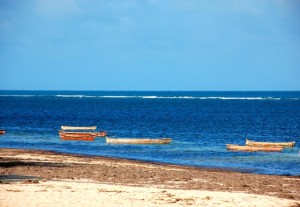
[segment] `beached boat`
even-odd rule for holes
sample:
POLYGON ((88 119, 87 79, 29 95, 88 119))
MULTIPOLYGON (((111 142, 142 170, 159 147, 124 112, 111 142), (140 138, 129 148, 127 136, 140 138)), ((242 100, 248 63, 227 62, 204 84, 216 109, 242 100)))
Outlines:
POLYGON ((294 147, 295 145, 295 141, 291 142, 259 142, 246 139, 246 145, 248 146, 252 146, 269 147, 286 147, 284 148, 290 147, 294 147))
POLYGON ((6 133, 6 130, 4 130, 0 129, 0 135, 2 135, 6 133))
POLYGON ((269 152, 279 152, 283 150, 283 147, 277 146, 273 147, 269 147, 253 146, 244 146, 232 144, 228 144, 226 145, 227 149, 227 150, 238 151, 256 152, 258 151, 269 152))
POLYGON ((108 133, 103 131, 97 132, 93 131, 96 130, 97 127, 96 126, 86 127, 79 127, 65 126, 61 126, 61 130, 59 132, 60 138, 63 140, 79 140, 92 141, 96 138, 94 137, 105 137, 107 134, 108 133))
POLYGON ((170 138, 136 138, 106 138, 106 143, 115 144, 168 144, 170 143, 172 139, 170 138))

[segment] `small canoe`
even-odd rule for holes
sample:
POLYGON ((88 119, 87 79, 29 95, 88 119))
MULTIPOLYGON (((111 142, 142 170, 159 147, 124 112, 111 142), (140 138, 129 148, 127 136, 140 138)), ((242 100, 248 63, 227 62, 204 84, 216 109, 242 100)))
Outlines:
POLYGON ((96 130, 97 128, 97 126, 87 126, 83 127, 73 126, 61 126, 61 130, 96 130))
POLYGON ((60 131, 59 134, 61 139, 64 140, 75 140, 90 141, 94 141, 95 137, 95 135, 91 135, 91 133, 79 132, 68 132, 60 131))
POLYGON ((294 147, 295 145, 295 141, 291 142, 259 142, 246 139, 246 145, 248 146, 252 146, 269 147, 287 147, 285 148, 290 147, 294 147))
POLYGON ((68 126, 61 126, 61 130, 59 132, 60 138, 63 140, 77 140, 92 141, 96 138, 94 137, 103 137, 107 136, 107 132, 102 131, 98 132, 93 131, 98 127, 94 126, 86 127, 68 126))
POLYGON ((226 144, 227 150, 238 151, 256 152, 258 151, 269 152, 279 152, 283 150, 283 147, 277 147, 279 146, 271 147, 267 147, 251 146, 244 146, 231 144, 227 144, 227 146, 226 144))
POLYGON ((2 130, 1 128, 0 132, 0 135, 2 135, 6 133, 6 130, 2 130))
POLYGON ((149 138, 106 138, 106 143, 115 144, 168 144, 170 143, 172 139, 170 138, 155 138, 157 139, 149 138))

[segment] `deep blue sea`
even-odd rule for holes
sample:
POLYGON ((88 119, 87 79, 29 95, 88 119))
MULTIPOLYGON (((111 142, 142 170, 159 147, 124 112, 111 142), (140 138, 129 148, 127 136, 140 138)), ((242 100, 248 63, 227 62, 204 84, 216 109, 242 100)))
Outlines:
POLYGON ((0 127, 7 130, 5 135, 0 136, 0 148, 9 148, 36 149, 87 155, 96 155, 175 164, 201 167, 218 168, 261 174, 294 175, 300 175, 300 92, 163 92, 87 91, 0 91, 0 127), (108 131, 110 137, 169 137, 174 140, 170 145, 118 145, 106 144, 104 138, 98 138, 93 142, 60 140, 58 133, 61 125, 87 126, 96 125, 98 129, 108 131), (254 152, 235 152, 227 151, 225 145, 229 143, 244 145, 246 138, 259 141, 296 141, 296 147, 278 153, 254 152))

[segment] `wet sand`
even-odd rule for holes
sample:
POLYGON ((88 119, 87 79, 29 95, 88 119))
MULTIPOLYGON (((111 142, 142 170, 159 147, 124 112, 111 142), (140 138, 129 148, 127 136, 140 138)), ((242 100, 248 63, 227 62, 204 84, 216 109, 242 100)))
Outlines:
POLYGON ((83 156, 34 150, 8 149, 0 149, 0 206, 23 206, 27 202, 29 206, 60 206, 63 202, 68 206, 139 206, 147 204, 146 206, 273 206, 300 206, 300 176, 286 176, 260 175, 213 169, 208 169, 161 164, 93 156, 83 156), (18 203, 19 199, 23 202, 18 203))

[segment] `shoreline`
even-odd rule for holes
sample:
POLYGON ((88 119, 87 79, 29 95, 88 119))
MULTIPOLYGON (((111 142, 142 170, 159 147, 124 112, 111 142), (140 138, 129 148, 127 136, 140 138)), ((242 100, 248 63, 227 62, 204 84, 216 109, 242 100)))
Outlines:
MULTIPOLYGON (((164 162, 159 162, 142 160, 126 158, 108 157, 110 156, 92 155, 80 154, 72 153, 58 152, 51 150, 30 149, 18 148, 1 148, 0 146, 0 151, 4 149, 13 150, 18 150, 31 151, 34 153, 38 153, 45 154, 45 153, 61 155, 70 156, 81 158, 97 158, 109 161, 124 161, 133 162, 141 164, 150 164, 162 166, 171 166, 178 167, 195 169, 199 169, 211 171, 218 171, 244 173, 250 174, 265 175, 272 175, 274 174, 262 174, 254 173, 250 172, 252 171, 251 169, 237 168, 226 167, 228 168, 219 167, 197 166, 186 165, 182 164, 175 164, 164 162)), ((300 177, 300 175, 274 175, 277 176, 278 176, 300 177)))
POLYGON ((90 155, 86 154, 74 153, 58 152, 51 150, 32 149, 16 148, 4 148, 0 147, 0 151, 5 149, 10 150, 18 150, 31 151, 34 153, 38 153, 45 154, 45 153, 61 155, 78 157, 79 158, 97 158, 109 161, 123 161, 134 162, 142 164, 150 164, 162 166, 171 166, 178 167, 195 169, 212 171, 223 172, 232 172, 249 174, 258 175, 282 176, 293 177, 299 177, 300 179, 300 173, 299 175, 287 174, 268 174, 254 173, 255 169, 245 168, 221 167, 207 166, 197 166, 180 164, 176 164, 164 162, 141 160, 136 159, 112 157, 108 156, 96 155, 90 155))
MULTIPOLYGON (((232 197, 235 193, 239 196, 246 195, 255 200, 255 196, 261 199, 267 199, 277 201, 273 204, 264 206, 276 206, 280 201, 289 203, 283 206, 300 206, 300 176, 264 175, 226 170, 173 165, 169 164, 106 157, 78 155, 48 151, 0 148, 0 176, 1 186, 10 186, 12 189, 6 189, 3 193, 7 195, 12 193, 20 196, 28 190, 23 190, 28 187, 34 188, 45 183, 52 183, 53 186, 60 185, 59 183, 66 182, 73 186, 70 188, 80 188, 83 182, 87 185, 101 186, 106 189, 103 193, 104 198, 107 194, 114 193, 118 196, 122 195, 126 198, 130 197, 126 189, 133 192, 133 188, 143 192, 140 188, 145 188, 161 192, 173 192, 174 195, 182 195, 189 192, 194 199, 184 202, 180 199, 173 204, 180 204, 185 203, 187 206, 198 201, 194 194, 204 194, 212 198, 207 200, 208 204, 214 201, 213 197, 221 192, 226 194, 227 198, 231 198, 232 202, 227 200, 231 206, 236 206, 237 204, 232 197), (123 190, 112 190, 109 188, 119 188, 123 190)), ((68 193, 68 190, 62 190, 62 193, 68 193)), ((134 195, 131 202, 140 202, 134 200, 134 195)), ((5 199, 0 197, 0 203, 5 199)), ((140 195, 148 197, 150 194, 140 195)), ((154 202, 151 198, 148 202, 154 202)), ((43 193, 36 190, 39 194, 43 193)), ((247 202, 250 206, 251 202, 247 202)))

